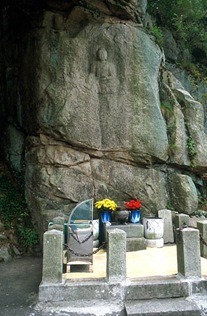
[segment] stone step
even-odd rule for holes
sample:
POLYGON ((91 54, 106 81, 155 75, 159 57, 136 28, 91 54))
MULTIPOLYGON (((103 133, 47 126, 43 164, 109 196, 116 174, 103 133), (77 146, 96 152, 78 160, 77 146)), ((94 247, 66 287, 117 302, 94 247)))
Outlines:
POLYGON ((35 307, 36 313, 33 315, 38 315, 44 316, 48 315, 55 316, 59 315, 60 316, 126 316, 125 308, 124 303, 119 301, 101 300, 81 300, 77 299, 76 301, 72 301, 50 302, 45 303, 39 302, 35 307))
POLYGON ((202 315, 201 311, 194 301, 192 302, 182 298, 176 298, 174 299, 158 299, 148 300, 132 301, 128 301, 125 303, 126 315, 129 316, 158 316, 163 315, 174 316, 198 316, 202 315))
MULTIPOLYGON (((157 299, 187 297, 191 294, 191 288, 188 281, 184 280, 180 280, 175 277, 161 278, 162 277, 154 279, 132 279, 125 284, 109 283, 104 280, 79 280, 75 279, 67 280, 61 284, 52 284, 42 283, 39 288, 39 301, 55 301, 64 300, 68 301, 75 300, 78 296, 83 300, 91 300, 95 299, 111 300, 109 299, 118 300, 123 296, 126 301, 131 300, 139 300, 157 298, 157 299)), ((195 287, 199 288, 199 284, 196 283, 195 287)))
POLYGON ((183 280, 182 281, 175 277, 168 277, 164 278, 160 277, 161 278, 138 280, 140 281, 132 280, 127 286, 125 296, 125 300, 139 300, 157 298, 171 298, 186 297, 190 295, 190 290, 188 282, 183 280))

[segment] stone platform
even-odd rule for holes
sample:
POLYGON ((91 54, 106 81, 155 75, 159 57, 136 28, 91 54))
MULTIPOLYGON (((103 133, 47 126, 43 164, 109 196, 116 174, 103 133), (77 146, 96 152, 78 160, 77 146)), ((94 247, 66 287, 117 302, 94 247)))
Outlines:
POLYGON ((197 316, 206 315, 205 311, 207 306, 206 300, 207 296, 207 279, 181 279, 177 276, 164 277, 136 279, 127 280, 127 282, 121 283, 108 283, 102 279, 94 281, 88 280, 84 281, 80 279, 73 282, 66 280, 61 284, 41 284, 39 291, 39 302, 36 308, 55 312, 50 315, 67 315, 74 316, 78 315, 91 316, 151 316, 166 315, 170 316, 174 315, 181 316, 197 316))
POLYGON ((104 233, 105 239, 106 241, 106 237, 107 231, 112 229, 117 228, 122 230, 126 232, 126 251, 129 252, 135 251, 142 250, 146 249, 146 240, 144 237, 144 225, 137 223, 139 224, 132 224, 128 223, 125 225, 119 225, 114 223, 113 222, 111 226, 104 226, 104 233))

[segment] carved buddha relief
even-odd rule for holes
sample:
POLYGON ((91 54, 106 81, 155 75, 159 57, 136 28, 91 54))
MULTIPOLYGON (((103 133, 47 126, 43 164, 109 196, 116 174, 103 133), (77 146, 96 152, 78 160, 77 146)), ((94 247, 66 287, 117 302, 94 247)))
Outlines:
POLYGON ((96 57, 96 61, 94 63, 92 67, 92 71, 96 78, 98 79, 99 83, 99 93, 103 94, 107 94, 116 93, 117 89, 118 80, 116 74, 115 65, 111 62, 108 61, 108 54, 105 48, 99 48, 97 51, 96 57))

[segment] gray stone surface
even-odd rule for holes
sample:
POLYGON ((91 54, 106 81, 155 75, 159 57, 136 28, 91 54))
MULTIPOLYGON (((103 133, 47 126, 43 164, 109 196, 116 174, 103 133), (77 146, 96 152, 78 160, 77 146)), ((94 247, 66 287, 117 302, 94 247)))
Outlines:
POLYGON ((146 239, 154 239, 152 240, 163 238, 164 230, 164 220, 163 218, 155 217, 145 217, 143 218, 144 230, 144 235, 146 239))
MULTIPOLYGON (((145 278, 139 279, 133 279, 127 282, 120 282, 111 283, 106 280, 101 279, 97 280, 80 279, 76 282, 69 280, 66 281, 62 284, 40 284, 39 291, 39 298, 41 302, 48 302, 53 301, 62 302, 60 301, 75 302, 80 296, 83 301, 92 300, 108 300, 119 301, 138 300, 158 298, 165 298, 188 297, 191 293, 192 284, 188 281, 180 280, 175 277, 170 277, 162 278, 161 277, 154 279, 145 278)), ((201 285, 200 282, 196 282, 197 288, 204 288, 206 281, 201 285)))
POLYGON ((198 229, 188 228, 184 228, 178 232, 176 241, 177 247, 177 253, 178 273, 179 273, 185 277, 201 277, 201 269, 200 248, 200 244, 199 231, 198 229))
POLYGON ((176 210, 180 213, 182 213, 191 214, 197 210, 198 206, 198 197, 195 185, 191 177, 187 176, 188 175, 176 174, 172 174, 170 178, 171 182, 171 197, 173 201, 173 204, 176 210))
MULTIPOLYGON (((49 55, 50 51, 51 36, 45 37, 45 33, 39 33, 40 48, 43 44, 44 50, 39 51, 43 59, 38 59, 43 67, 40 80, 46 83, 47 78, 51 76, 51 70, 58 75, 52 83, 47 86, 41 85, 36 92, 42 95, 42 102, 43 106, 37 114, 44 134, 52 135, 57 141, 62 139, 79 147, 84 143, 86 148, 104 150, 108 151, 112 148, 121 153, 126 159, 125 150, 133 152, 129 155, 136 161, 149 159, 146 153, 154 155, 165 161, 167 157, 167 148, 168 144, 164 120, 160 112, 158 94, 154 92, 157 87, 157 76, 162 55, 159 48, 148 36, 143 30, 129 25, 106 24, 97 28, 91 27, 90 23, 84 27, 84 37, 82 33, 71 34, 70 25, 66 26, 63 17, 46 11, 42 24, 46 29, 50 29, 52 21, 56 21, 57 28, 62 31, 65 26, 69 33, 63 30, 62 37, 55 36, 65 58, 60 58, 55 50, 52 58, 57 58, 57 62, 52 69, 49 55), (145 103, 139 101, 153 98, 155 106, 149 102, 148 114, 149 120, 144 120, 144 116, 145 103), (141 128, 145 130, 149 129, 153 132, 148 134, 147 142, 144 136, 136 131, 141 128), (131 73, 137 73, 132 81, 123 76, 125 69, 131 73), (61 76, 59 71, 65 67, 66 74, 65 81, 61 76), (143 67, 143 73, 139 75, 139 68, 137 62, 142 63, 143 67), (72 88, 78 82, 72 94, 67 95, 67 90, 72 88), (133 120, 133 128, 127 128, 129 120, 133 120), (150 76, 151 80, 147 82, 143 79, 145 75, 150 76), (117 38, 116 45, 116 53, 113 49, 115 36, 117 38), (134 119, 137 112, 141 117, 138 121, 134 119), (104 58, 101 57, 100 49, 104 50, 104 58), (153 58, 147 51, 154 50, 153 58), (70 67, 74 68, 76 72, 70 71, 70 67), (130 50, 132 54, 130 59, 128 55, 130 50), (151 84, 153 89, 147 89, 151 84), (141 150, 142 157, 138 157, 141 150), (82 65, 77 69, 77 64, 82 65), (70 54, 67 53, 70 46, 70 54), (61 86, 61 90, 55 88, 61 86), (128 109, 125 113, 126 105, 128 109), (145 90, 143 86, 147 85, 145 90), (133 89, 134 85, 138 86, 133 89)), ((73 25, 80 29, 80 11, 77 9, 68 16, 68 23, 73 21, 73 25)))
MULTIPOLYGON (((39 313, 35 310, 35 305, 37 304, 39 285, 41 283, 42 271, 42 258, 38 257, 28 256, 28 255, 17 258, 19 259, 14 258, 8 262, 0 263, 0 316, 43 316, 43 312, 39 313)), ((49 312, 47 315, 49 316, 49 312)))
POLYGON ((25 138, 25 134, 20 129, 15 126, 11 124, 9 124, 5 132, 3 143, 4 141, 4 144, 7 158, 9 161, 12 168, 18 172, 22 173, 23 169, 24 155, 25 138))
MULTIPOLYGON (((206 100, 204 105, 197 101, 197 94, 190 95, 188 91, 197 90, 189 76, 188 83, 179 76, 185 84, 181 84, 171 72, 165 68, 165 56, 156 43, 154 38, 144 26, 150 23, 146 13, 147 1, 143 0, 117 1, 112 0, 76 1, 59 1, 49 0, 48 5, 52 10, 46 8, 24 41, 24 54, 18 55, 22 50, 22 44, 18 39, 6 37, 1 44, 3 52, 0 66, 3 76, 0 88, 0 105, 3 113, 8 114, 9 118, 5 120, 3 134, 5 156, 16 171, 24 168, 27 203, 39 230, 43 235, 47 228, 47 222, 59 214, 69 215, 73 207, 80 201, 93 197, 97 200, 109 195, 115 200, 123 201, 139 194, 143 205, 142 214, 146 216, 156 213, 158 209, 164 208, 171 199, 169 187, 169 174, 176 172, 182 175, 184 169, 192 179, 199 178, 200 183, 207 164, 206 120, 205 116, 206 100), (190 135, 196 147, 196 157, 191 162, 187 140, 190 135), (170 101, 172 107, 171 113, 167 116, 163 108, 163 101, 170 101), (14 64, 13 54, 3 54, 7 51, 17 52, 15 59, 21 66, 14 64), (67 18, 62 10, 68 10, 67 18)), ((196 208, 196 199, 192 190, 188 195, 185 191, 184 202, 180 199, 179 212, 190 212, 196 208)), ((164 48, 168 57, 175 61, 179 53, 170 33, 162 30, 166 35, 164 48)), ((207 85, 199 83, 199 98, 205 94, 207 85)))
POLYGON ((42 282, 45 283, 61 283, 62 281, 63 258, 63 234, 61 231, 55 230, 51 230, 44 233, 43 250, 43 267, 42 282))
MULTIPOLYGON (((36 312, 41 312, 41 316, 49 315, 50 316, 79 316, 126 316, 124 305, 124 303, 120 301, 107 300, 95 300, 97 299, 89 300, 81 300, 77 299, 79 300, 67 302, 65 301, 57 303, 57 302, 39 304, 35 307, 36 312)), ((36 314, 33 315, 36 316, 36 314)))
POLYGON ((130 316, 152 316, 169 315, 167 316, 177 315, 196 316, 200 316, 201 312, 199 308, 195 302, 189 302, 188 300, 175 298, 177 299, 171 299, 153 300, 153 302, 150 300, 135 302, 134 301, 126 302, 126 307, 127 315, 130 316))
POLYGON ((53 224, 62 225, 64 225, 65 220, 64 216, 58 216, 54 218, 53 218, 52 222, 53 220, 53 224))
POLYGON ((207 295, 207 284, 206 279, 202 279, 198 281, 194 281, 192 284, 191 290, 192 294, 198 295, 197 294, 203 295, 207 295))
MULTIPOLYGON (((165 175, 151 168, 147 169, 141 167, 150 164, 151 160, 166 161, 168 156, 168 142, 165 121, 160 110, 158 87, 157 81, 162 54, 159 48, 143 29, 126 24, 112 23, 94 24, 91 16, 77 7, 70 12, 66 21, 59 13, 45 12, 41 30, 37 32, 39 46, 35 52, 28 42, 28 63, 37 65, 41 71, 40 75, 35 65, 31 80, 33 99, 31 107, 34 107, 34 118, 31 123, 36 128, 35 121, 42 128, 40 137, 31 136, 27 138, 28 149, 26 157, 26 163, 27 199, 35 214, 35 219, 42 231, 42 217, 51 218, 50 209, 63 210, 63 205, 69 204, 69 212, 76 202, 86 199, 90 196, 102 197, 109 189, 111 197, 124 200, 127 196, 136 195, 138 187, 140 192, 144 192, 141 197, 148 212, 166 206, 167 196, 165 175), (100 48, 105 49, 106 60, 100 60, 100 48), (37 112, 35 109, 41 94, 41 105, 37 112), (57 32, 51 35, 50 28, 55 28, 57 32), (52 53, 51 45, 55 40, 56 44, 52 53), (143 163, 140 167, 136 167, 137 162, 143 163), (81 24, 85 19, 91 23, 81 24)), ((145 13, 146 2, 142 1, 141 10, 145 13)), ((24 110, 31 116, 30 110, 25 103, 24 110)), ((131 9, 140 7, 136 4, 130 5, 131 9)))
POLYGON ((172 214, 171 210, 165 209, 163 210, 159 210, 158 212, 158 216, 162 218, 164 218, 164 233, 163 237, 164 239, 164 243, 173 243, 174 241, 173 227, 172 218, 172 214))
POLYGON ((109 282, 122 282, 126 277, 126 233, 122 230, 117 228, 107 231, 107 277, 109 282))
POLYGON ((5 230, 4 224, 0 221, 0 233, 4 232, 5 230))
POLYGON ((128 223, 125 225, 118 225, 106 226, 106 229, 109 230, 116 228, 120 229, 126 232, 126 238, 139 238, 144 237, 144 225, 140 224, 128 224, 128 223))
POLYGON ((120 301, 124 296, 124 290, 120 283, 121 280, 115 281, 115 283, 104 281, 102 279, 98 280, 87 280, 79 279, 78 282, 67 280, 62 284, 40 284, 39 291, 39 300, 42 302, 58 301, 59 302, 63 301, 72 302, 78 301, 80 297, 82 301, 92 300, 107 300, 120 301))
MULTIPOLYGON (((188 166, 192 165, 199 169, 206 166, 206 161, 205 157, 207 152, 205 113, 205 106, 203 106, 203 101, 202 94, 206 89, 205 83, 201 83, 198 92, 198 87, 194 90, 192 87, 192 81, 190 84, 190 77, 188 77, 188 82, 185 80, 186 76, 183 71, 184 76, 181 78, 180 74, 178 77, 182 82, 184 81, 185 89, 181 82, 170 72, 168 71, 163 74, 167 94, 173 102, 174 107, 173 112, 175 116, 174 121, 174 135, 176 148, 172 155, 170 154, 172 160, 179 165, 183 165, 188 166), (187 143, 188 136, 189 137, 195 146, 195 155, 192 159, 187 143), (184 127, 187 122, 188 134, 184 127), (194 94, 195 98, 190 93, 194 94), (200 102, 197 101, 199 98, 200 102)), ((179 72, 174 69, 176 74, 179 72)), ((171 112, 171 118, 173 117, 171 112)), ((192 146, 192 142, 191 142, 190 146, 192 146)))
POLYGON ((189 215, 185 214, 181 214, 183 213, 179 214, 175 214, 174 222, 175 226, 175 228, 182 228, 184 226, 189 226, 189 219, 190 219, 189 215))
POLYGON ((135 251, 142 250, 146 249, 146 239, 144 237, 141 237, 137 238, 127 238, 126 241, 126 251, 129 252, 135 251))
POLYGON ((123 230, 126 234, 126 251, 130 252, 131 251, 136 251, 146 249, 146 241, 144 237, 144 226, 141 224, 128 224, 127 222, 127 225, 120 225, 104 226, 104 230, 105 238, 106 240, 107 231, 109 231, 115 228, 117 228, 123 230))
POLYGON ((20 256, 21 254, 21 253, 14 244, 13 246, 12 244, 11 248, 13 252, 16 256, 20 256))
POLYGON ((146 246, 152 248, 162 248, 164 245, 164 239, 162 238, 158 239, 146 239, 146 246))
POLYGON ((165 29, 164 32, 164 41, 163 46, 166 58, 166 59, 170 60, 169 59, 175 62, 177 61, 178 56, 180 52, 176 42, 171 32, 167 29, 165 29))
POLYGON ((175 277, 165 278, 159 277, 159 278, 152 280, 154 279, 149 279, 149 278, 137 281, 135 280, 130 284, 127 285, 125 297, 126 301, 129 300, 143 300, 157 298, 167 298, 186 297, 190 295, 189 284, 183 280, 182 282, 175 277))
POLYGON ((3 262, 7 262, 11 260, 12 258, 11 254, 9 252, 9 245, 4 245, 0 247, 0 262, 5 261, 3 262))
POLYGON ((57 224, 53 224, 49 226, 48 229, 49 230, 56 230, 63 231, 64 230, 64 226, 62 225, 57 224))
POLYGON ((197 220, 197 227, 200 233, 203 240, 203 242, 201 239, 200 244, 201 256, 205 258, 207 258, 207 247, 205 243, 207 242, 207 220, 197 220))
POLYGON ((6 238, 8 237, 3 234, 0 234, 0 241, 4 241, 9 239, 6 238))

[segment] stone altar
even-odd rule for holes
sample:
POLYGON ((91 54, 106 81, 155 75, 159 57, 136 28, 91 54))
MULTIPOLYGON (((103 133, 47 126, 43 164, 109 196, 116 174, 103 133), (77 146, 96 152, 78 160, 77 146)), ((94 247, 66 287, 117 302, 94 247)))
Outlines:
POLYGON ((107 237, 107 231, 117 228, 122 230, 126 232, 126 251, 128 252, 142 250, 146 249, 146 242, 144 236, 144 225, 140 224, 141 223, 136 224, 132 224, 128 223, 125 225, 118 225, 114 223, 113 222, 111 226, 105 226, 104 224, 104 234, 105 240, 107 240, 106 235, 107 237))

